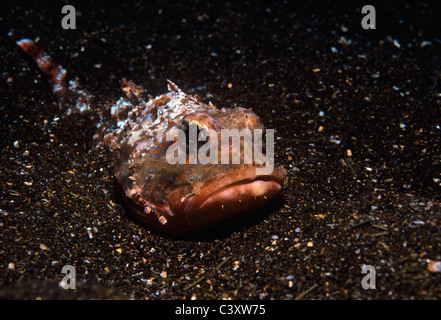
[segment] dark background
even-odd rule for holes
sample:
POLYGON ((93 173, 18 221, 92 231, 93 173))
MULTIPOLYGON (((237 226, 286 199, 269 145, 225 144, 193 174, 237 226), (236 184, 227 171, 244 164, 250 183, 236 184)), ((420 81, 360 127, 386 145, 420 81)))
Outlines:
POLYGON ((109 298, 166 299, 441 299, 441 274, 429 271, 429 262, 441 260, 440 158, 441 152, 441 64, 440 7, 435 2, 342 3, 328 2, 218 1, 164 2, 72 1, 77 13, 76 30, 61 29, 61 3, 37 1, 33 2, 1 4, 0 69, 1 74, 0 115, 0 296, 4 298, 109 298), (192 238, 174 238, 154 233, 133 220, 121 203, 113 177, 111 158, 107 150, 89 150, 93 126, 89 118, 78 115, 63 119, 45 78, 16 47, 15 41, 25 37, 38 40, 38 44, 81 80, 84 87, 94 93, 97 106, 120 97, 119 80, 124 77, 144 86, 154 96, 166 91, 166 78, 176 82, 185 92, 200 95, 205 102, 211 101, 218 107, 252 107, 268 127, 276 130, 276 163, 287 168, 287 177, 282 199, 262 217, 192 238), (75 265, 77 274, 77 290, 59 290, 63 265, 75 265), (377 14, 376 30, 361 29, 361 7, 373 3, 377 14), (361 286, 363 264, 375 266, 377 274, 376 290, 364 290, 361 286))

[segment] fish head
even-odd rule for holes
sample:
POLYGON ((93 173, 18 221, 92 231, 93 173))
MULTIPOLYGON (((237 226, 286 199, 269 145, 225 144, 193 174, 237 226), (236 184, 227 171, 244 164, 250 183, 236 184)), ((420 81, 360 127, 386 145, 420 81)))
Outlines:
MULTIPOLYGON (((264 138, 265 130, 262 121, 251 109, 241 108, 227 108, 217 109, 210 102, 208 105, 197 102, 196 107, 191 108, 179 118, 174 118, 167 130, 174 139, 159 139, 139 161, 120 161, 119 165, 131 162, 131 167, 115 172, 131 172, 132 183, 125 193, 130 199, 130 205, 141 220, 155 229, 167 233, 187 233, 197 231, 234 216, 248 213, 263 206, 281 193, 285 175, 285 169, 274 166, 274 160, 266 158, 266 162, 256 161, 256 152, 261 154, 261 160, 268 156, 268 152, 264 153, 262 149, 275 142, 264 138)), ((117 178, 123 186, 124 179, 128 180, 127 175, 117 178)), ((186 95, 185 100, 196 102, 196 99, 190 99, 186 95)), ((123 145, 121 150, 127 149, 123 145)))
POLYGON ((170 192, 167 196, 170 211, 169 216, 179 216, 183 227, 191 229, 199 229, 230 217, 242 214, 262 206, 280 194, 283 184, 285 172, 283 168, 273 168, 264 173, 259 173, 258 166, 252 157, 254 144, 262 141, 264 126, 261 120, 252 110, 243 108, 232 109, 213 109, 203 112, 193 112, 184 116, 177 127, 185 133, 184 148, 186 156, 186 164, 180 164, 179 176, 182 184, 170 192), (246 152, 251 152, 250 156, 246 162, 246 152), (210 154, 214 151, 218 151, 215 157, 210 154), (234 162, 233 155, 237 156, 234 162), (248 137, 244 132, 249 133, 248 137))

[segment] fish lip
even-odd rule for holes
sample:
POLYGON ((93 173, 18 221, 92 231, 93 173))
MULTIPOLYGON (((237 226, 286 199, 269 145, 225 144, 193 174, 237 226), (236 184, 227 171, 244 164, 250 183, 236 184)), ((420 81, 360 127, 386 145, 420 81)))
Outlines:
MULTIPOLYGON (((253 180, 245 179, 232 184, 230 184, 219 189, 212 193, 199 205, 199 209, 205 207, 210 201, 212 199, 222 194, 222 193, 232 189, 236 189, 247 186, 247 187, 252 188, 258 184, 262 189, 262 187, 266 190, 273 190, 277 189, 278 191, 281 190, 282 186, 279 182, 271 179, 263 179, 260 177, 258 177, 253 180)), ((269 194, 265 194, 263 195, 259 195, 264 197, 269 200, 269 194)))
POLYGON ((282 168, 275 168, 271 174, 257 175, 255 172, 256 167, 251 166, 226 175, 218 180, 209 184, 201 189, 198 193, 188 198, 183 211, 188 214, 201 208, 206 204, 209 199, 214 197, 231 188, 238 186, 252 186, 253 183, 260 181, 263 183, 268 184, 267 187, 279 188, 277 193, 281 193, 280 192, 284 183, 284 178, 286 171, 282 168))

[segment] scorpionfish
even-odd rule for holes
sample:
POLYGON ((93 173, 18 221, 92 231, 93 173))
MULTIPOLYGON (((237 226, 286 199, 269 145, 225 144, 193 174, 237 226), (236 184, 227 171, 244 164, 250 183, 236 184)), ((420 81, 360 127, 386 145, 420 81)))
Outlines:
MULTIPOLYGON (((258 173, 256 169, 263 164, 249 163, 238 163, 228 164, 212 162, 203 164, 198 161, 190 161, 189 156, 185 163, 167 161, 167 151, 176 140, 170 141, 163 138, 170 130, 178 128, 188 135, 190 127, 199 131, 209 129, 216 133, 220 133, 222 129, 264 129, 262 121, 252 110, 243 108, 216 108, 212 103, 204 104, 199 97, 186 94, 172 82, 168 80, 168 92, 154 98, 149 97, 143 88, 124 78, 121 82, 123 96, 113 104, 109 104, 96 108, 92 108, 92 95, 81 87, 77 78, 73 77, 30 39, 22 39, 16 43, 28 55, 34 60, 43 73, 47 75, 52 90, 57 99, 59 107, 65 114, 95 112, 100 120, 96 126, 96 133, 93 138, 93 145, 108 147, 113 155, 115 175, 120 186, 126 203, 138 219, 150 227, 160 232, 173 234, 190 233, 212 226, 231 217, 255 210, 280 194, 284 182, 285 170, 275 166, 271 172, 258 173)), ((243 152, 229 148, 228 154, 239 154, 243 160, 243 152)), ((209 135, 212 142, 216 139, 209 135)))

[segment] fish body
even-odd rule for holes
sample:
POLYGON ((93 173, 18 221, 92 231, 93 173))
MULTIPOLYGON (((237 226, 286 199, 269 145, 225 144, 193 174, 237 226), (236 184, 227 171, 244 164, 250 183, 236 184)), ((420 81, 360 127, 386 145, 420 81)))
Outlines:
POLYGON ((152 228, 161 232, 177 234, 194 232, 213 225, 230 217, 258 208, 280 194, 286 170, 275 167, 271 172, 259 173, 257 168, 261 168, 262 164, 244 162, 244 152, 228 144, 228 157, 238 156, 241 161, 237 163, 221 163, 220 159, 222 154, 220 139, 216 134, 232 129, 262 132, 264 127, 259 117, 251 109, 239 108, 218 109, 210 103, 204 104, 199 97, 186 94, 172 82, 168 80, 168 92, 151 99, 143 88, 125 79, 120 82, 124 95, 112 105, 96 110, 91 107, 92 96, 81 88, 77 79, 71 78, 65 69, 56 63, 30 39, 24 39, 17 42, 18 46, 34 60, 42 71, 47 75, 53 91, 66 115, 77 112, 96 112, 101 120, 98 124, 93 140, 94 145, 107 147, 113 152, 115 175, 128 205, 139 219, 152 228), (219 150, 219 155, 204 163, 192 157, 191 146, 200 147, 200 141, 194 142, 189 141, 191 129, 198 133, 209 132, 211 136, 205 137, 206 145, 211 148, 209 154, 216 154, 219 150), (177 139, 167 139, 173 132, 184 132, 186 143, 182 148, 182 142, 177 139), (172 156, 184 152, 185 162, 169 161, 172 156), (174 152, 170 152, 170 148, 176 147, 179 141, 179 146, 174 152))

